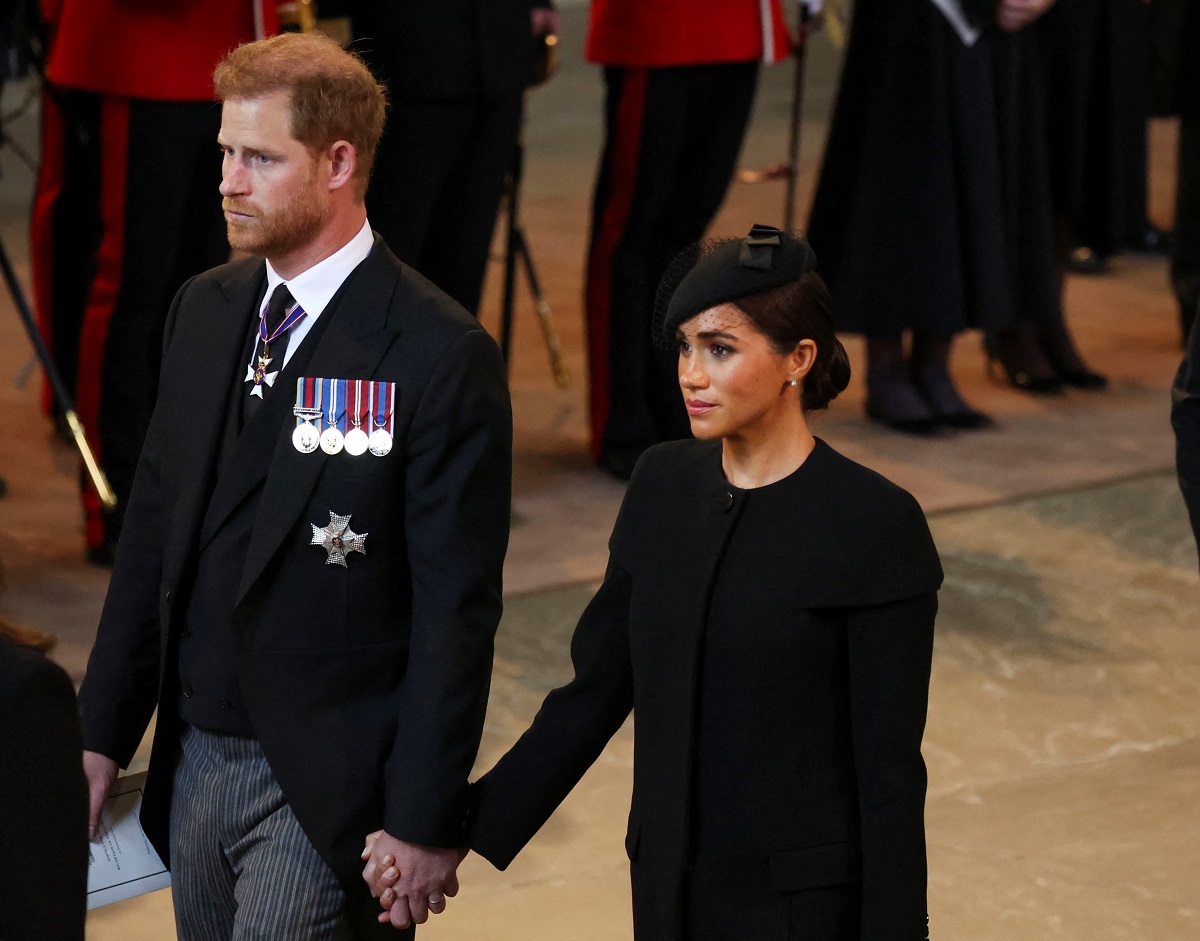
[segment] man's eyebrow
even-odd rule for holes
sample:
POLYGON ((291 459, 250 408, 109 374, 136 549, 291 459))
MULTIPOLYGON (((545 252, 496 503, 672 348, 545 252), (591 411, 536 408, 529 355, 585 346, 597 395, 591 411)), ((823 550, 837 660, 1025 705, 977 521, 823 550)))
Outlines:
MULTIPOLYGON (((251 157, 263 155, 277 157, 282 156, 276 152, 251 146, 241 146, 242 153, 251 157)), ((233 146, 222 140, 218 136, 217 142, 219 147, 226 148, 233 146)))

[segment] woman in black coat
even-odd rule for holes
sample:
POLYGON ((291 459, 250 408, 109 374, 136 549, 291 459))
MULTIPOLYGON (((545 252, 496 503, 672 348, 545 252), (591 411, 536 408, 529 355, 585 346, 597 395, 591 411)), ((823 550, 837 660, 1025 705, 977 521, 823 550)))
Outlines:
POLYGON ((500 868, 505 868, 575 785, 633 709, 635 717, 634 790, 626 844, 631 864, 635 934, 640 939, 925 939, 926 873, 923 815, 926 775, 920 749, 925 717, 940 565, 921 509, 909 494, 810 435, 805 416, 846 388, 850 367, 832 328, 832 305, 807 242, 757 226, 748 238, 701 246, 681 263, 659 333, 678 342, 680 382, 696 440, 666 443, 646 451, 634 474, 610 543, 610 560, 603 584, 580 620, 571 645, 575 679, 548 696, 530 729, 476 786, 470 845, 500 868))

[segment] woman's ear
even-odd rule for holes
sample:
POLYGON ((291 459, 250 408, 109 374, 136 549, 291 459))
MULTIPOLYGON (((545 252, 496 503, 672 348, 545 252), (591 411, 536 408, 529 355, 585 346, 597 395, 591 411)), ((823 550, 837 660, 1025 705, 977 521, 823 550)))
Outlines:
POLYGON ((804 339, 798 342, 793 350, 789 355, 789 378, 801 381, 811 370, 815 363, 817 355, 817 346, 814 340, 804 339))

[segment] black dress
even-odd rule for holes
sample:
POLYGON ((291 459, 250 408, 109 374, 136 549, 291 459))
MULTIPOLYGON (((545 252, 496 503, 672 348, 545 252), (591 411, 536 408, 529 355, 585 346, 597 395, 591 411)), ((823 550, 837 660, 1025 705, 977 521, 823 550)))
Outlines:
POLYGON ((1011 35, 989 25, 996 0, 975 0, 966 4, 985 31, 968 49, 930 0, 857 0, 837 101, 807 233, 837 304, 838 329, 890 340, 909 327, 946 337, 968 328, 1001 329, 1018 319, 1039 323, 1055 322, 1058 315, 1049 193, 1037 50, 1027 29, 1011 35))
POLYGON ((820 443, 797 472, 770 486, 744 492, 725 484, 719 443, 690 441, 656 446, 639 463, 611 540, 610 564, 604 583, 582 617, 571 644, 576 678, 548 696, 531 729, 476 786, 471 847, 503 869, 539 828, 600 753, 633 706, 635 718, 634 790, 626 843, 631 862, 635 934, 642 939, 791 939, 924 938, 926 932, 924 802, 926 777, 921 755, 940 564, 922 513, 910 495, 820 443))
POLYGON ((1147 158, 1146 125, 1150 108, 1150 7, 1142 0, 1072 0, 1055 4, 1033 27, 1042 54, 1047 121, 1048 157, 1054 207, 1071 238, 1103 255, 1115 254, 1144 235, 1147 203, 1147 158))

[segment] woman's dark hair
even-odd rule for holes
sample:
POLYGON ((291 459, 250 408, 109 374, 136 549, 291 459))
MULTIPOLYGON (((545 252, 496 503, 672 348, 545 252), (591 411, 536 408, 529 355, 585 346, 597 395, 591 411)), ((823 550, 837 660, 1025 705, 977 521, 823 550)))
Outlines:
POLYGON ((713 238, 691 245, 676 256, 661 279, 657 293, 652 330, 654 344, 663 350, 673 348, 680 325, 703 311, 728 303, 740 309, 771 342, 777 354, 789 354, 801 340, 810 339, 817 345, 817 359, 803 381, 802 406, 806 411, 826 408, 831 400, 847 387, 850 375, 849 359, 835 333, 833 301, 825 282, 815 271, 817 259, 810 245, 801 235, 758 224, 743 238, 713 238))
POLYGON ((850 377, 850 364, 845 349, 835 334, 832 297, 823 279, 814 271, 810 270, 794 281, 733 301, 734 305, 746 314, 758 330, 765 335, 779 354, 790 353, 799 341, 810 338, 817 346, 816 360, 803 380, 802 405, 806 411, 823 409, 847 387, 850 377))

